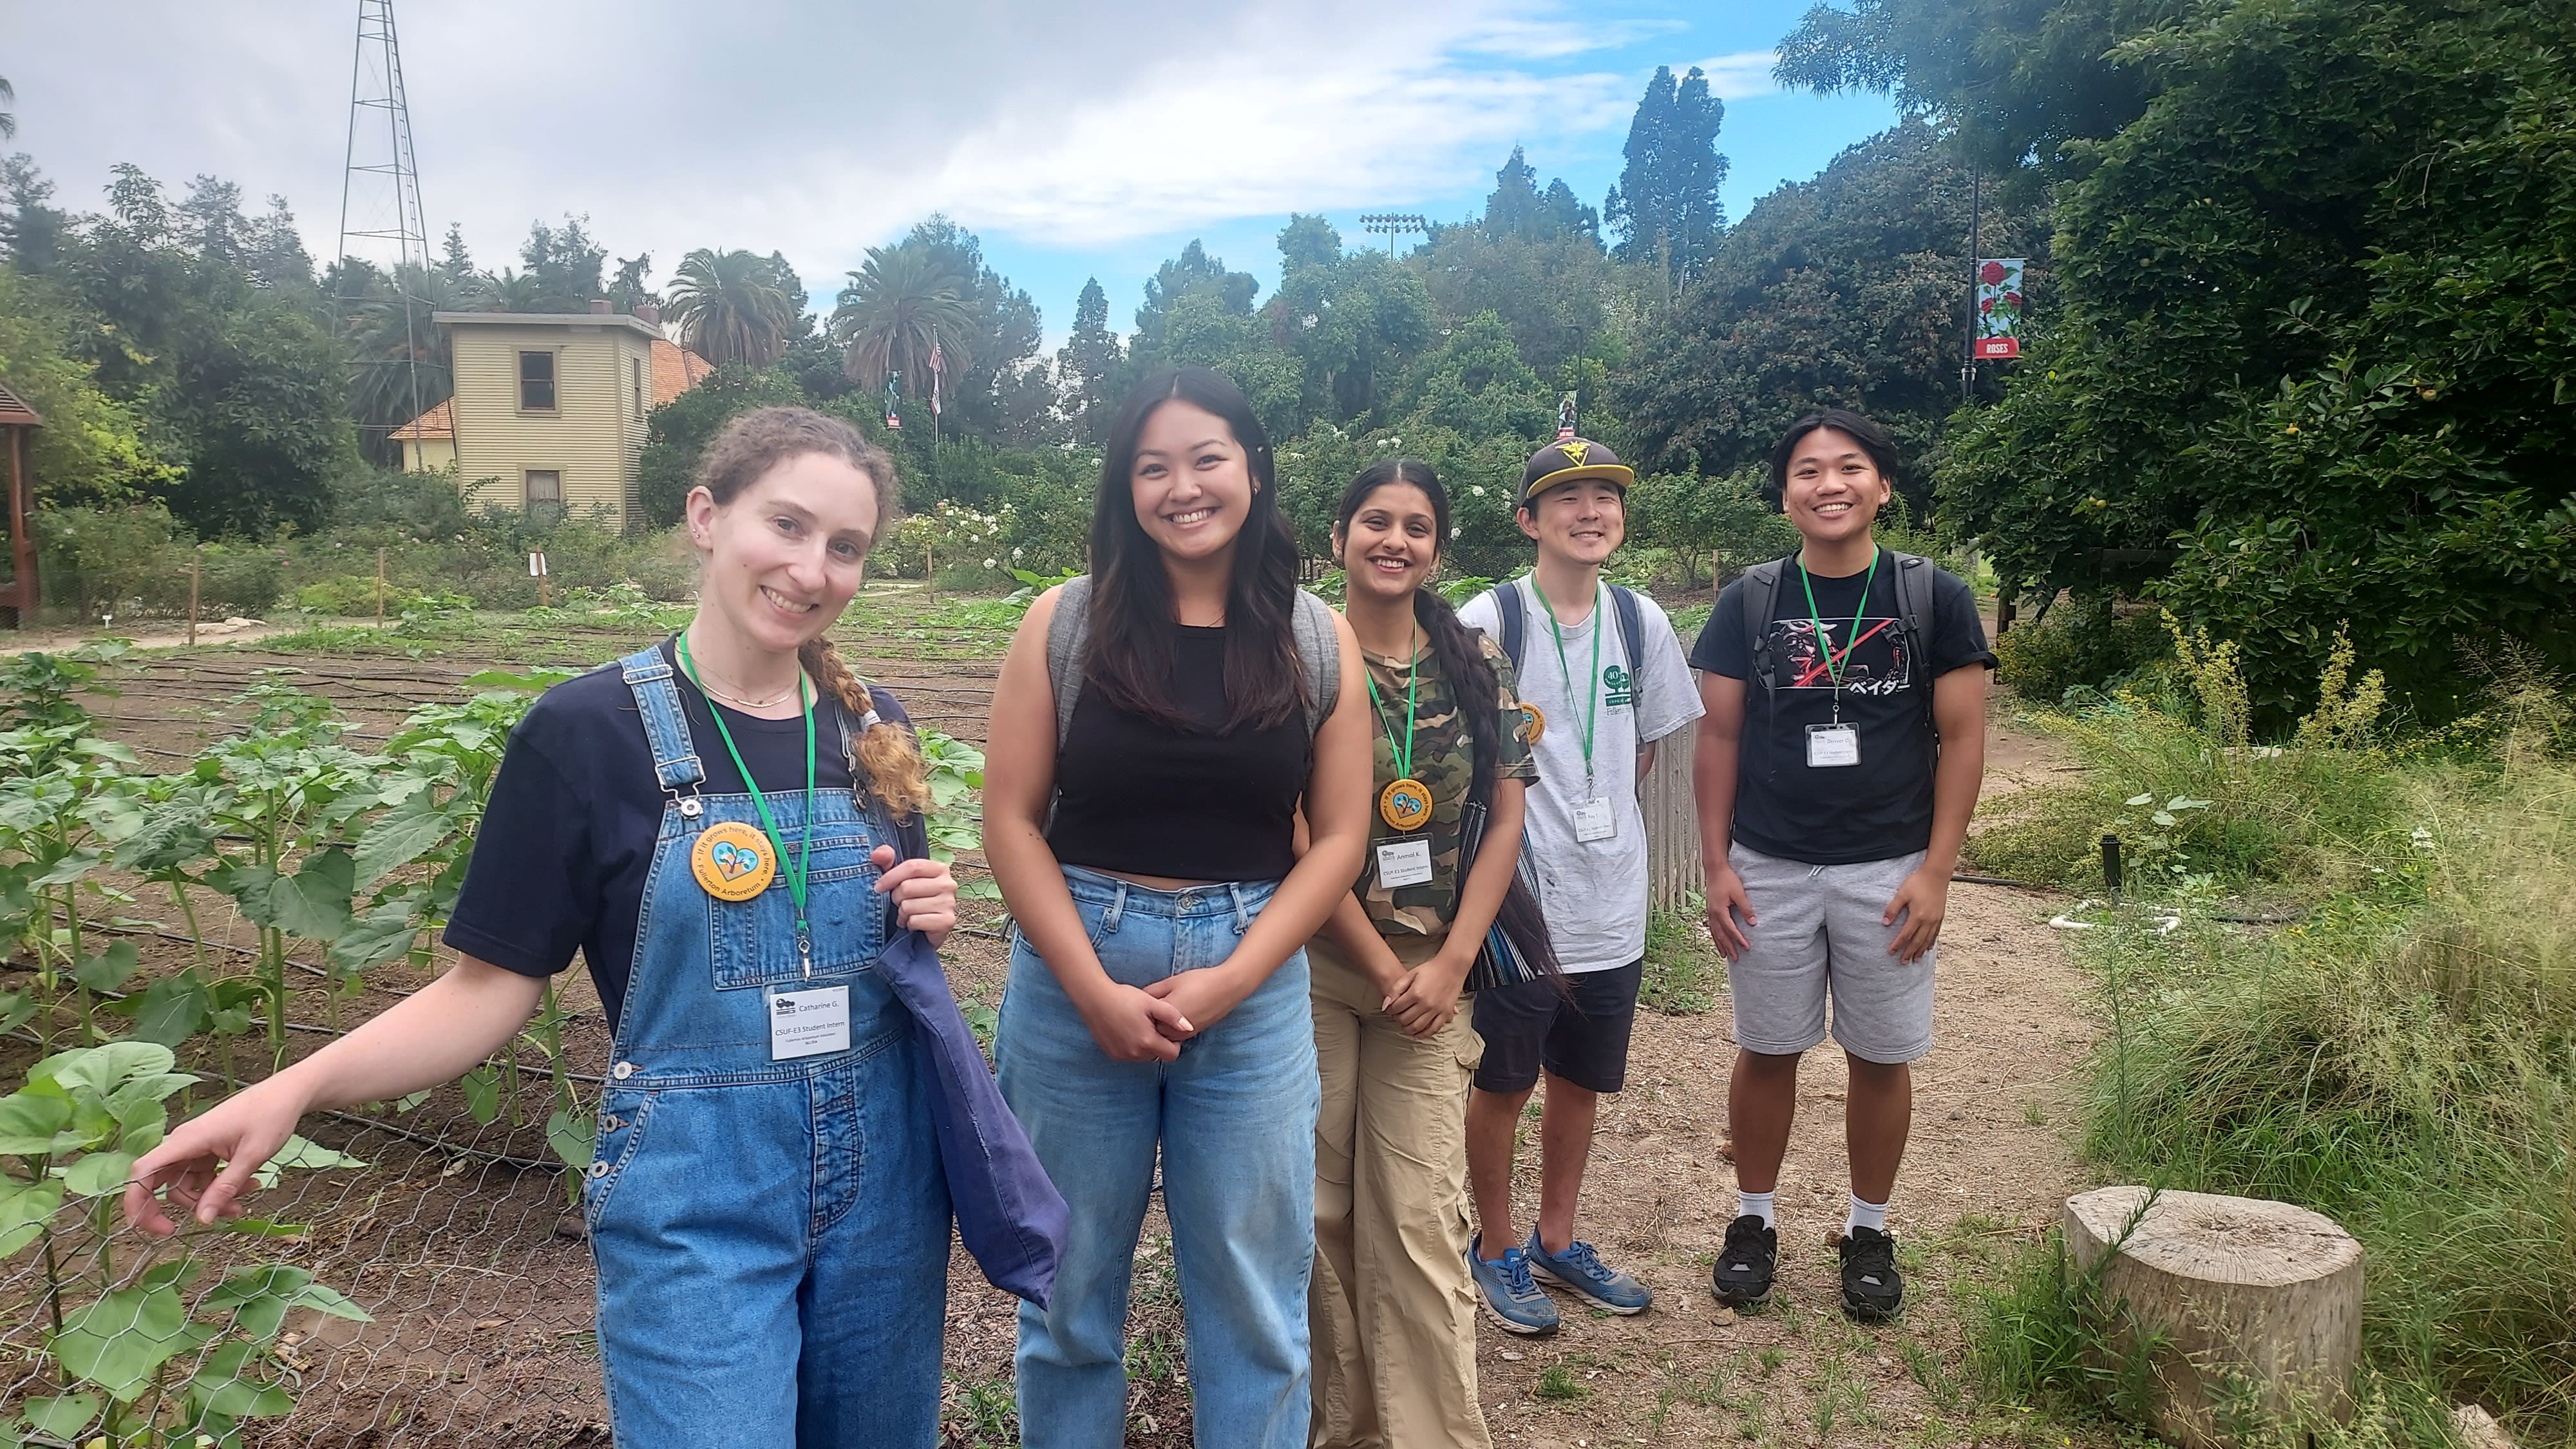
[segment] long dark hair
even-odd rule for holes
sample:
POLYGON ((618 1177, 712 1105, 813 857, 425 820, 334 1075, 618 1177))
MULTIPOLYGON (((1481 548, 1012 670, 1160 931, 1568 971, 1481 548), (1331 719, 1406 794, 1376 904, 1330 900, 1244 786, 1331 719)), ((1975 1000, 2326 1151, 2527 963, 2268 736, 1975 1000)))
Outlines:
MULTIPOLYGON (((1466 723, 1472 745, 1470 799, 1490 807, 1501 746, 1500 682, 1477 634, 1466 627, 1448 601, 1426 583, 1413 592, 1412 609, 1415 622, 1431 645, 1439 668, 1466 723)), ((1375 463, 1353 478, 1336 508, 1335 535, 1346 550, 1350 523, 1375 492, 1397 483, 1418 488, 1430 503, 1434 518, 1435 566, 1441 542, 1450 537, 1451 513, 1448 495, 1430 464, 1400 457, 1375 463)), ((1546 977, 1562 977, 1538 903, 1516 869, 1496 919, 1530 963, 1546 977)))
POLYGON ((1156 372, 1131 393, 1111 423, 1090 533, 1091 611, 1086 680, 1118 706, 1172 728, 1193 729, 1172 700, 1174 602, 1160 549, 1135 516, 1133 470, 1142 430, 1157 408, 1176 400, 1199 408, 1224 421, 1244 450, 1253 488, 1249 508, 1235 540, 1225 616, 1224 683, 1229 715, 1219 730, 1273 727, 1301 714, 1309 703, 1292 631, 1297 566, 1293 533, 1279 509, 1271 442, 1242 391, 1220 374, 1202 366, 1156 372))

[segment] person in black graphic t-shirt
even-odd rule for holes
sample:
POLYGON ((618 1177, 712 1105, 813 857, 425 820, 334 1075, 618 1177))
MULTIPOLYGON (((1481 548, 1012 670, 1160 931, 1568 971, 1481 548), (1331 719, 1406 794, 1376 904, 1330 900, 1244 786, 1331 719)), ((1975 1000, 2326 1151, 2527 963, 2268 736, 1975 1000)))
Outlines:
POLYGON ((1845 1125, 1851 1164, 1851 1208, 1841 1246, 1844 1306, 1855 1318, 1886 1319, 1902 1305, 1886 1211, 1911 1121, 1911 1063, 1931 1047, 1934 947, 1982 772, 1986 670, 1994 666, 1969 587, 1927 561, 1878 548, 1870 526, 1891 495, 1899 463, 1887 434, 1863 417, 1836 409, 1801 419, 1773 452, 1770 470, 1780 506, 1803 536, 1799 554, 1757 567, 1725 590, 1693 649, 1706 708, 1693 767, 1712 935, 1728 959, 1738 1052, 1728 1098, 1741 1205, 1713 1273, 1713 1291, 1732 1306, 1753 1306, 1768 1297, 1778 1248, 1774 1196, 1793 1117, 1798 1061, 1827 1035, 1826 1005, 1851 1070, 1845 1125))

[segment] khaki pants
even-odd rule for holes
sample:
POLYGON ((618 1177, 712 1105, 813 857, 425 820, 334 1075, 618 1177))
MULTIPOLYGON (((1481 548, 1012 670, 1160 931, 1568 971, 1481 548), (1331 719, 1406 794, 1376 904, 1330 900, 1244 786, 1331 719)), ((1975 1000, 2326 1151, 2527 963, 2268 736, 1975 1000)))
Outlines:
MULTIPOLYGON (((1410 1039, 1382 1012, 1380 992, 1330 942, 1318 937, 1307 946, 1322 1104, 1316 1135, 1315 1264, 1310 1293, 1314 1375, 1313 1445, 1321 1449, 1487 1449, 1491 1442, 1478 1404, 1475 1332, 1476 1295, 1464 1257, 1469 1243, 1464 1118, 1471 1076, 1483 1048, 1464 1009, 1429 1040, 1410 1039)), ((1438 940, 1395 937, 1390 943, 1406 966, 1418 964, 1438 949, 1438 940)))

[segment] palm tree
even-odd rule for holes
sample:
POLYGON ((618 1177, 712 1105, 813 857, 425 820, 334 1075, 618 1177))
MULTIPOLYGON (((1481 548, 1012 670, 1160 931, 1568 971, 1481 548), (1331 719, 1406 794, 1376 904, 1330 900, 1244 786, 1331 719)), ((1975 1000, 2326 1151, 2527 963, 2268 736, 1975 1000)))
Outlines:
MULTIPOLYGON (((0 112, 0 140, 14 139, 16 124, 14 113, 0 112)), ((0 77, 0 105, 14 105, 14 89, 7 79, 0 77)))
POLYGON ((863 388, 879 388, 890 373, 898 373, 914 395, 925 395, 931 385, 930 357, 939 348, 945 369, 953 375, 968 364, 964 340, 973 335, 973 316, 963 298, 966 281, 944 265, 927 247, 908 244, 889 248, 870 248, 863 268, 848 273, 851 282, 841 291, 832 321, 833 336, 846 347, 846 374, 863 388))
POLYGON ((791 298, 779 284, 771 259, 740 249, 722 252, 701 248, 687 254, 670 285, 665 311, 688 347, 716 364, 740 363, 756 369, 769 365, 783 355, 786 338, 803 306, 801 299, 791 298))
POLYGON ((360 425, 362 444, 372 455, 393 453, 386 435, 448 398, 453 388, 448 336, 431 320, 435 312, 474 310, 488 298, 480 277, 457 278, 442 268, 402 267, 396 277, 369 276, 364 295, 346 307, 343 336, 354 366, 349 407, 360 425), (417 363, 417 397, 413 365, 417 363))

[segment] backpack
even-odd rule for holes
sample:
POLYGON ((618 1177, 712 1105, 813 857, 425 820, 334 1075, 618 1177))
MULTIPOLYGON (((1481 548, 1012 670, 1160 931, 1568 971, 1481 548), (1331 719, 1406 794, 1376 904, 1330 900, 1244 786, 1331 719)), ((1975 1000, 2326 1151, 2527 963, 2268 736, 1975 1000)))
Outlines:
MULTIPOLYGON (((1608 587, 1629 667, 1632 709, 1642 718, 1644 663, 1639 643, 1644 634, 1640 602, 1633 591, 1613 583, 1608 587)), ((1500 644, 1513 665, 1516 677, 1522 670, 1526 628, 1523 601, 1515 580, 1496 585, 1487 595, 1494 600, 1502 634, 1500 644)))
MULTIPOLYGON (((1059 750, 1067 738, 1085 678, 1091 577, 1083 574, 1062 584, 1046 640, 1046 658, 1056 706, 1059 750)), ((1305 722, 1309 740, 1336 706, 1340 686, 1338 636, 1330 607, 1301 589, 1293 596, 1292 625, 1295 647, 1305 679, 1305 722)))
MULTIPOLYGON (((1894 581, 1899 627, 1910 660, 1916 661, 1914 690, 1920 695, 1926 727, 1932 726, 1933 694, 1923 642, 1928 635, 1932 609, 1929 591, 1933 567, 1926 558, 1885 549, 1886 557, 1895 564, 1894 581)), ((1792 554, 1751 567, 1744 575, 1743 615, 1750 674, 1760 682, 1767 706, 1777 708, 1769 629, 1781 580, 1792 554)))

